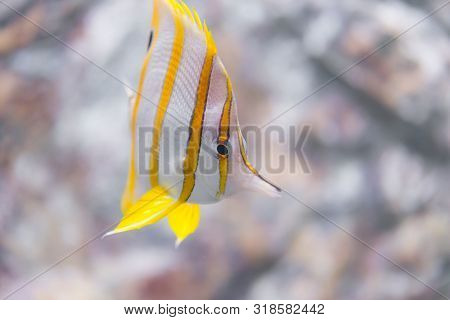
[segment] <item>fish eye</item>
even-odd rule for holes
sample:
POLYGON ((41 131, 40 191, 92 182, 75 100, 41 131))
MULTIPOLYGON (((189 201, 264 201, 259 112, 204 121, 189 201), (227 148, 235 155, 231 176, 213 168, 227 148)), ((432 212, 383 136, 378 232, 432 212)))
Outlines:
POLYGON ((229 153, 228 146, 224 144, 218 144, 217 147, 217 153, 222 156, 228 156, 229 153))

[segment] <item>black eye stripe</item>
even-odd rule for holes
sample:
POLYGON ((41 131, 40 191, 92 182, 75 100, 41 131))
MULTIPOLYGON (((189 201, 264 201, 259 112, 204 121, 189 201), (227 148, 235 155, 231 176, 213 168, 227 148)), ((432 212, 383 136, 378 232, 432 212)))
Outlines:
POLYGON ((229 152, 228 147, 224 144, 218 144, 217 147, 217 152, 218 154, 223 156, 227 156, 229 152))

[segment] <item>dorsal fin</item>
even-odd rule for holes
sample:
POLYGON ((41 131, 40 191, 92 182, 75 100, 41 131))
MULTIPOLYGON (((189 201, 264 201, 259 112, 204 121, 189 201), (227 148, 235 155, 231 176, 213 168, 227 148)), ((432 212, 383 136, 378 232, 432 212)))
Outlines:
MULTIPOLYGON (((185 25, 190 27, 194 30, 205 36, 206 40, 209 45, 213 47, 215 52, 217 51, 214 39, 206 23, 206 21, 202 22, 196 10, 190 8, 181 0, 161 0, 167 4, 172 13, 173 14, 181 17, 185 25)), ((160 1, 156 0, 154 1, 160 1)))

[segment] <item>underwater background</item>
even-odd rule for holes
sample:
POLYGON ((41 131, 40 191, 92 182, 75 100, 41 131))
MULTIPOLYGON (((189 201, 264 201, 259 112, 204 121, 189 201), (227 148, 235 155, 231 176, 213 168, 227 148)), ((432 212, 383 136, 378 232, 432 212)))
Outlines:
MULTIPOLYGON (((312 129, 302 149, 310 169, 307 173, 301 163, 280 173, 261 169, 263 174, 301 200, 306 206, 290 197, 271 198, 255 193, 241 194, 214 205, 203 206, 200 228, 177 249, 166 220, 145 229, 102 239, 98 236, 120 220, 120 199, 127 173, 129 152, 128 99, 121 81, 136 88, 150 30, 151 6, 148 0, 2 0, 0 4, 0 295, 5 296, 62 258, 66 259, 10 297, 24 299, 441 299, 439 293, 450 294, 450 5, 425 19, 429 13, 443 5, 444 0, 363 1, 351 0, 209 0, 185 1, 206 19, 215 38, 220 55, 234 83, 241 125, 262 126, 303 99, 302 103, 270 124, 284 130, 308 126, 312 129), (339 77, 349 67, 407 29, 408 31, 339 77), (7 7, 6 3, 55 36, 51 36, 7 7)), ((274 142, 270 154, 296 158, 292 148, 274 142)), ((258 145, 249 146, 251 160, 258 145)))

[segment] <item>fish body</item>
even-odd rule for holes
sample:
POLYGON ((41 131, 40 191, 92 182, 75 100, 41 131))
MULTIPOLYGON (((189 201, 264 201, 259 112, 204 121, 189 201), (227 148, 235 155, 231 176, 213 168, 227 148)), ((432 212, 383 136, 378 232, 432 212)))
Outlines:
POLYGON ((148 49, 142 68, 136 97, 132 98, 131 124, 131 152, 128 178, 122 199, 123 219, 112 234, 141 228, 154 223, 167 216, 179 244, 198 227, 200 217, 200 204, 214 203, 245 189, 258 189, 272 195, 278 195, 280 190, 261 176, 248 160, 245 142, 238 122, 236 101, 230 78, 218 54, 216 45, 209 29, 194 10, 189 9, 182 1, 170 0, 153 0, 152 28, 148 49), (150 154, 143 154, 138 146, 144 145, 141 128, 151 127, 150 141, 150 154), (146 164, 149 174, 142 183, 139 173, 146 164), (138 198, 137 184, 144 185, 148 191, 138 198))

